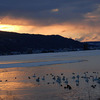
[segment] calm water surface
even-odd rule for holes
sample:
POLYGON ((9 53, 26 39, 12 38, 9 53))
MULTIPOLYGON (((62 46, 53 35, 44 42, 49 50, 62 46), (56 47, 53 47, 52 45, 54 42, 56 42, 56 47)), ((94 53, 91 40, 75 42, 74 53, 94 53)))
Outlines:
POLYGON ((56 56, 52 56, 41 58, 39 59, 38 57, 33 59, 22 59, 1 61, 0 63, 1 63, 0 67, 3 66, 10 66, 11 64, 12 68, 1 68, 0 71, 0 100, 98 100, 99 97, 100 99, 100 85, 97 81, 93 81, 93 77, 96 78, 96 77, 99 78, 100 76, 100 63, 99 58, 100 60, 100 55, 76 56, 74 55, 70 57, 67 53, 66 56, 64 54, 59 56, 59 55, 56 54, 56 56), (20 64, 28 65, 26 66, 30 65, 30 62, 34 66, 34 62, 36 64, 40 64, 40 62, 43 62, 41 66, 39 65, 38 67, 30 67, 32 66, 27 67, 20 64), (64 75, 66 80, 67 77, 68 83, 72 88, 73 89, 63 88, 67 86, 63 79, 64 75), (79 75, 79 82, 78 86, 76 86, 76 80, 78 79, 76 76, 79 75), (85 76, 89 78, 87 83, 85 78, 82 78, 82 76, 85 76), (60 77, 61 81, 61 83, 57 82, 57 77, 60 77), (65 61, 75 61, 70 63, 66 62, 65 64, 65 61), (93 85, 97 85, 96 86, 95 88, 90 87, 93 85), (39 76, 39 80, 38 82, 36 81, 38 78, 39 76), (55 75, 55 79, 56 80, 52 79, 55 75), (71 78, 74 76, 75 76, 75 79, 71 78), (60 60, 63 63, 59 63, 60 60), (35 75, 37 77, 34 77, 34 73, 35 75), (15 67, 13 68, 14 65, 16 65, 15 67), (44 81, 43 78, 43 77, 45 77, 44 81), (18 64, 18 67, 16 67, 17 66, 18 64))

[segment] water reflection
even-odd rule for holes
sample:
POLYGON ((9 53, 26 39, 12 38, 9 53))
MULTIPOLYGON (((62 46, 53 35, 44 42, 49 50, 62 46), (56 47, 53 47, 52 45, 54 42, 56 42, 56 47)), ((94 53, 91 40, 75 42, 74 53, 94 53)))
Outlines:
MULTIPOLYGON (((87 62, 81 61, 83 62, 77 63, 58 64, 44 66, 38 67, 28 67, 20 68, 22 67, 16 68, 10 68, 0 69, 0 80, 2 80, 2 82, 0 82, 0 100, 79 100, 89 100, 89 97, 90 94, 91 98, 90 100, 98 100, 96 99, 100 97, 100 84, 98 84, 94 82, 90 82, 86 83, 83 79, 80 78, 79 82, 80 81, 78 86, 77 87, 74 79, 72 79, 73 74, 72 73, 74 72, 76 77, 76 75, 78 75, 82 76, 84 72, 88 70, 90 74, 93 71, 99 71, 98 76, 100 76, 100 70, 97 70, 94 65, 94 62, 86 61, 87 62), (72 88, 71 90, 63 88, 66 86, 65 82, 61 80, 60 80, 64 75, 67 79, 68 77, 68 83, 72 88), (57 81, 52 79, 52 78, 54 75, 57 79, 57 76, 60 76, 60 78, 58 78, 58 82, 57 81), (96 84, 96 88, 91 88, 91 85, 95 83, 96 84), (38 83, 36 80, 39 76, 40 81, 38 83), (45 76, 45 80, 42 80, 44 76, 45 76), (33 77, 35 73, 36 77, 33 77), (62 81, 60 83, 59 80, 62 81), (86 69, 85 67, 86 65, 86 69), (91 66, 93 67, 90 67, 91 66), (64 74, 61 74, 62 73, 64 74), (6 80, 8 81, 5 81, 6 80)), ((91 75, 89 74, 88 74, 89 76, 91 75)), ((95 74, 94 75, 95 77, 95 74)))
MULTIPOLYGON (((6 69, 7 71, 8 72, 4 72, 0 73, 2 82, 0 82, 0 90, 1 88, 0 95, 0 100, 40 100, 41 97, 41 100, 76 100, 80 99, 84 100, 88 100, 90 95, 92 99, 90 99, 91 100, 93 99, 96 100, 97 96, 99 99, 100 88, 99 84, 95 83, 96 85, 96 89, 91 88, 91 84, 93 84, 93 82, 85 82, 83 78, 81 78, 82 75, 84 75, 83 71, 81 72, 79 72, 75 70, 71 70, 71 69, 69 70, 63 66, 61 67, 60 68, 57 64, 58 67, 51 67, 29 68, 20 68, 18 69, 14 68, 10 68, 6 69), (64 75, 68 80, 68 84, 70 84, 72 88, 71 90, 67 89, 63 89, 65 88, 63 87, 67 85, 64 82, 64 80, 60 80, 61 82, 60 84, 59 81, 58 81, 51 79, 55 76, 57 80, 57 77, 59 77, 59 79, 62 79, 64 75), (78 81, 80 81, 78 86, 76 86, 75 81, 75 79, 72 79, 73 75, 77 76, 78 79, 78 76, 76 75, 80 75, 80 80, 78 81), (36 80, 39 76, 40 81, 38 83, 36 80), (42 80, 43 76, 45 76, 45 80, 42 80), (37 77, 33 77, 34 73, 36 76, 37 77), (9 81, 5 82, 5 80, 6 79, 9 81), (75 72, 72 74, 73 71, 75 72), (23 71, 21 70, 23 69, 23 71), (15 77, 16 75, 16 79, 15 77)), ((97 74, 90 72, 87 75, 88 78, 90 75, 94 75, 94 76, 98 75, 98 76, 100 75, 99 73, 97 74)), ((91 81, 93 80, 91 79, 90 79, 91 81)))
POLYGON ((5 82, 4 84, 4 82, 0 84, 0 90, 11 90, 9 91, 14 90, 22 90, 23 89, 24 90, 30 88, 32 88, 38 86, 32 83, 28 83, 20 82, 5 82))
POLYGON ((20 98, 16 95, 13 94, 13 91, 6 91, 6 95, 2 95, 0 96, 0 100, 21 100, 21 98, 20 98))
POLYGON ((0 100, 28 100, 23 97, 26 96, 29 94, 31 94, 30 91, 32 89, 35 87, 36 87, 38 86, 33 83, 29 82, 30 83, 26 82, 27 83, 23 82, 5 82, 4 84, 4 82, 0 84, 0 91, 1 89, 0 94, 0 100), (24 92, 25 91, 27 92, 24 92))

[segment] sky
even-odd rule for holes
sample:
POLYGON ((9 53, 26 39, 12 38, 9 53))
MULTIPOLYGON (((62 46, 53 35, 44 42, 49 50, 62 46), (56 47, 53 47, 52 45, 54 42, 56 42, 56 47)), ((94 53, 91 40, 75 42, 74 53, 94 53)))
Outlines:
POLYGON ((100 23, 100 0, 0 0, 0 30, 2 31, 6 31, 24 33, 36 34, 53 35, 60 35, 65 37, 74 39, 80 41, 100 41, 100 27, 99 29, 100 23))

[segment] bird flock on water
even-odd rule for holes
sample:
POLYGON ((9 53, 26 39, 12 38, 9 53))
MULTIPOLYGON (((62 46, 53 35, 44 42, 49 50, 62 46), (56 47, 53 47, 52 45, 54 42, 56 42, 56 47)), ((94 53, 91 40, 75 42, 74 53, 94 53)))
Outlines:
MULTIPOLYGON (((28 76, 28 79, 34 79, 37 84, 41 84, 42 81, 46 82, 48 84, 57 84, 65 89, 72 90, 73 88, 71 85, 70 81, 69 83, 69 78, 65 76, 67 75, 64 75, 64 73, 60 73, 60 75, 55 75, 52 73, 48 74, 46 74, 42 76, 41 77, 36 74, 33 74, 33 76, 28 76), (48 81, 48 78, 52 80, 48 81)), ((71 81, 72 79, 74 83, 75 81, 76 86, 79 86, 80 85, 80 81, 83 79, 86 83, 90 83, 91 80, 92 84, 91 85, 90 84, 91 88, 96 88, 97 84, 100 84, 100 79, 99 72, 92 72, 92 74, 89 74, 89 72, 85 72, 81 75, 77 74, 73 72, 72 74, 71 81)), ((17 77, 14 77, 14 79, 17 79, 17 77)), ((8 82, 8 80, 5 80, 5 82, 8 82)), ((1 83, 3 81, 1 80, 0 80, 1 83)))
MULTIPOLYGON (((71 84, 68 77, 65 76, 64 73, 62 73, 59 75, 55 75, 52 73, 48 74, 44 74, 46 75, 39 77, 38 75, 34 74, 32 77, 28 76, 28 79, 34 78, 37 84, 39 84, 43 81, 47 82, 47 84, 57 84, 65 89, 72 90, 73 88, 71 85, 71 84), (48 81, 48 78, 52 80, 48 81)), ((71 81, 72 79, 74 83, 75 81, 75 85, 78 86, 80 85, 80 81, 83 79, 85 83, 90 83, 91 82, 93 83, 89 86, 92 88, 96 88, 97 84, 100 84, 100 77, 98 72, 92 72, 92 74, 89 74, 89 72, 85 72, 81 75, 74 73, 72 73, 71 81)))

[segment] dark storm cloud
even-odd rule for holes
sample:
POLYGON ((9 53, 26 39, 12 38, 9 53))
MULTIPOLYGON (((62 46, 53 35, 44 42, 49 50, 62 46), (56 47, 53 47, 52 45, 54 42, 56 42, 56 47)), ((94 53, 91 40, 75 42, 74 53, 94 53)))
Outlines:
POLYGON ((14 18, 22 18, 34 20, 37 22, 35 23, 42 24, 54 24, 66 22, 79 22, 83 20, 85 17, 83 16, 89 12, 92 12, 98 8, 97 4, 100 4, 100 0, 0 0, 0 16, 12 16, 14 18))

